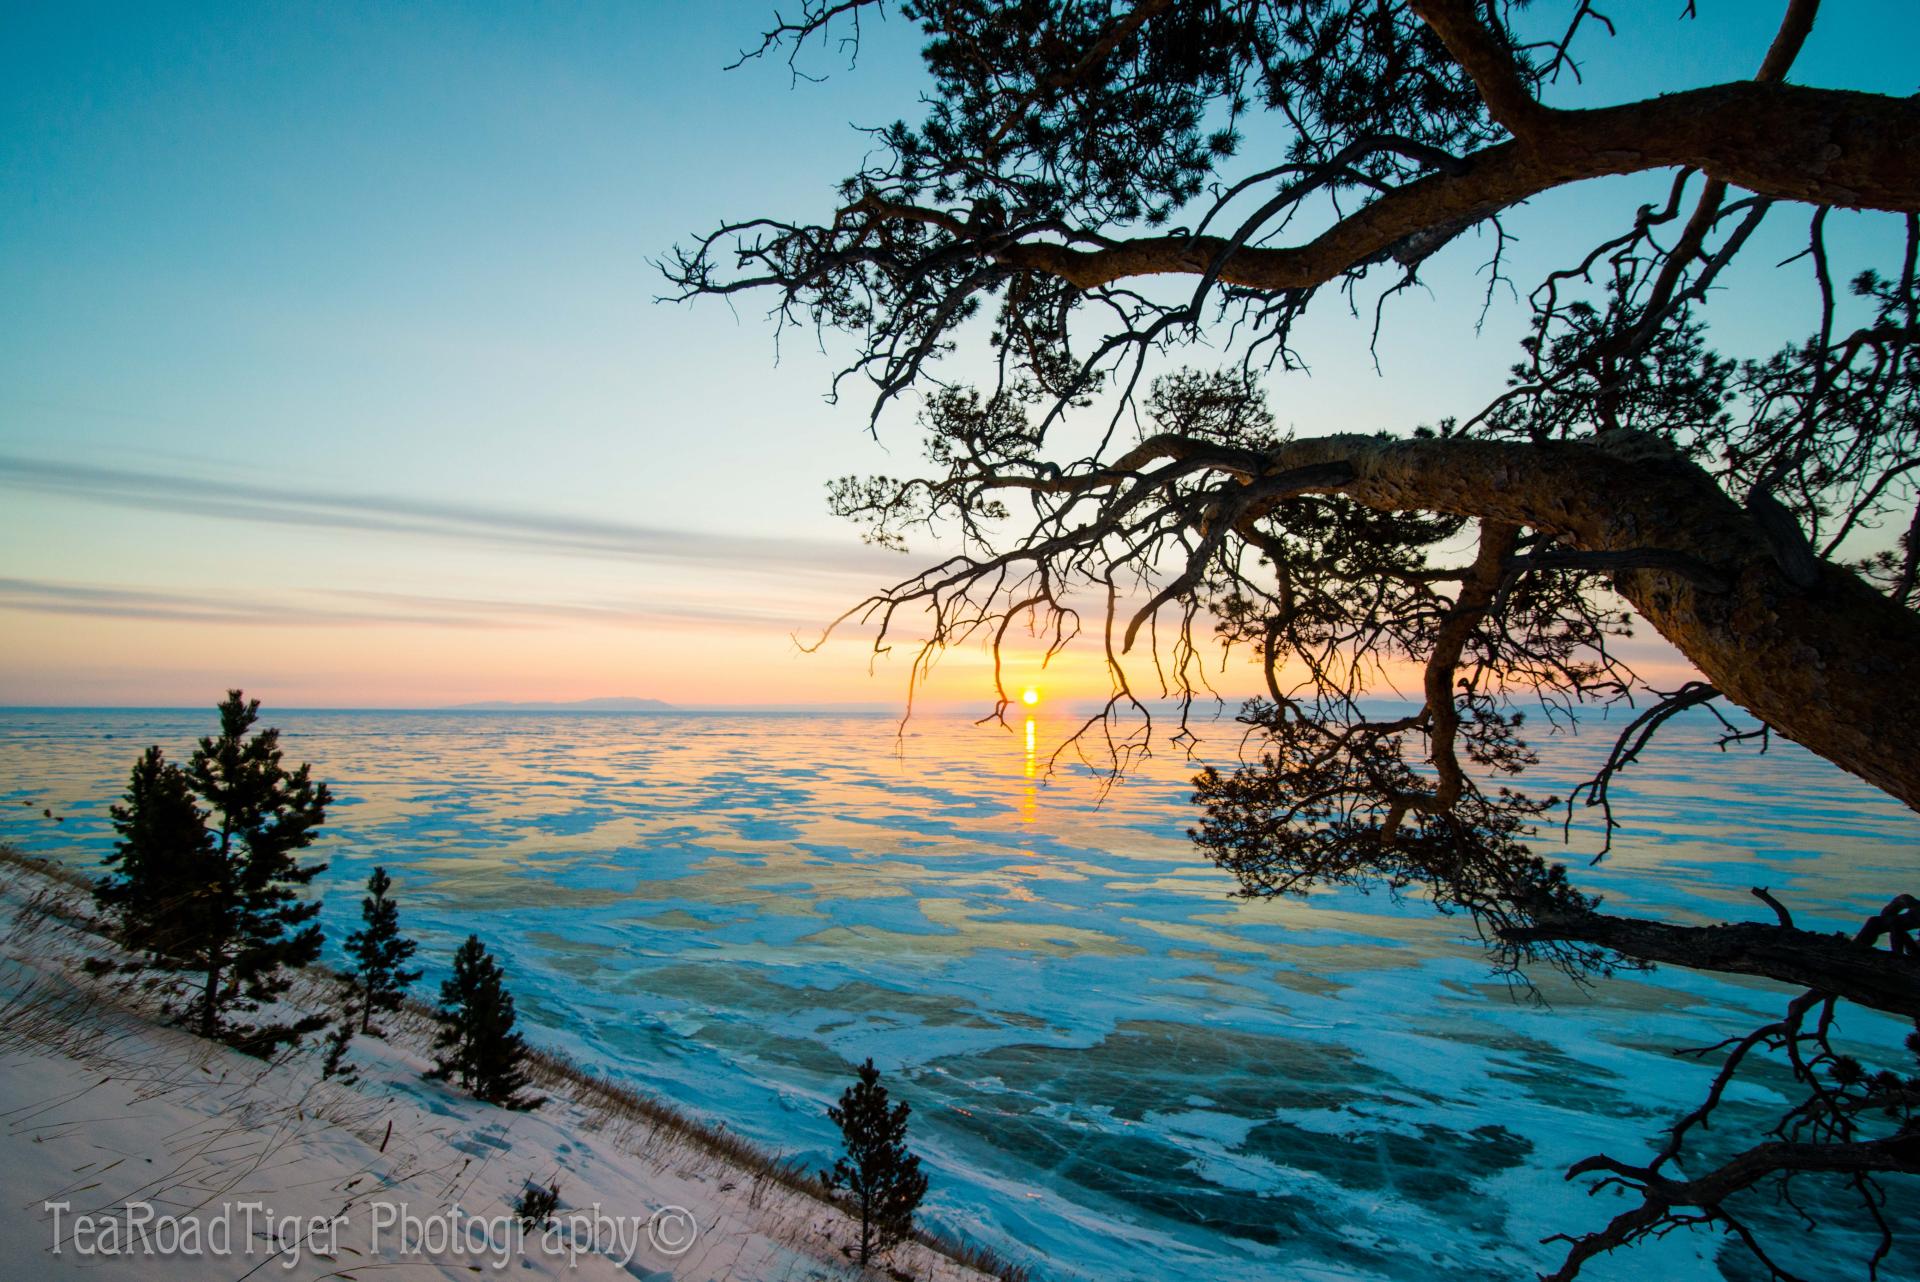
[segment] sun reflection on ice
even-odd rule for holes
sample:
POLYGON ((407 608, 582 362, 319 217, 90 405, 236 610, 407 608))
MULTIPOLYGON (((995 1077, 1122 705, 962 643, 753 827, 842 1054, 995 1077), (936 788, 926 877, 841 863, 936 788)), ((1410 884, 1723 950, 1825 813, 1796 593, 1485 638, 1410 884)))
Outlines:
MULTIPOLYGON (((1022 825, 1033 825, 1037 819, 1037 788, 1036 723, 1033 717, 1025 719, 1024 775, 1026 780, 1019 806, 1019 818, 1022 825)), ((1024 886, 1015 881, 1007 890, 1008 898, 1035 903, 1036 897, 1024 886)), ((1036 850, 1026 849, 1021 852, 1027 860, 1037 860, 1036 850)), ((1030 688, 1026 693, 1026 700, 1030 705, 1034 700, 1034 692, 1030 688)))
POLYGON ((1027 718, 1025 724, 1024 776, 1027 781, 1023 790, 1019 808, 1021 824, 1033 824, 1037 817, 1037 787, 1036 724, 1034 718, 1027 718))

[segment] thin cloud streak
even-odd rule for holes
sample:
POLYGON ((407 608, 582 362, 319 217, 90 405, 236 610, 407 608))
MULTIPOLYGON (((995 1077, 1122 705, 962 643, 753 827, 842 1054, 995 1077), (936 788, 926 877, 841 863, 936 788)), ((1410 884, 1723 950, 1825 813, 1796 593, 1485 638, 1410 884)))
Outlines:
POLYGON ((755 608, 690 604, 657 605, 524 602, 380 592, 326 590, 251 597, 240 602, 203 594, 0 577, 0 610, 132 620, 255 626, 416 626, 457 628, 532 629, 589 623, 633 627, 735 627, 745 624, 790 629, 800 622, 793 614, 755 608))
POLYGON ((814 540, 773 539, 660 528, 607 520, 426 499, 244 483, 0 454, 0 485, 141 510, 256 523, 290 525, 350 532, 410 535, 548 553, 792 572, 896 577, 900 567, 893 554, 869 547, 814 540))

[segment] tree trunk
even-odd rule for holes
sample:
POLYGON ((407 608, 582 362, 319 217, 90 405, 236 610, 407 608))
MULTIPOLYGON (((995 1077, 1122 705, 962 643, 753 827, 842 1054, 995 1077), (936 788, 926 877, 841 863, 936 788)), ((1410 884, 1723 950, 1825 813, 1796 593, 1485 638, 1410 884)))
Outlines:
POLYGON ((1531 927, 1501 931, 1501 939, 1517 945, 1566 940, 1600 946, 1642 961, 1672 964, 1696 970, 1759 976, 1839 996, 1861 1005, 1911 1019, 1920 1019, 1920 961, 1838 935, 1754 922, 1692 926, 1600 914, 1545 920, 1531 927))
POLYGON ((1556 537, 1571 550, 1616 554, 1629 566, 1640 553, 1650 565, 1612 571, 1615 589, 1720 690, 1767 725, 1918 810, 1920 805, 1920 618, 1841 567, 1811 558, 1806 549, 1767 531, 1700 469, 1656 437, 1622 432, 1597 441, 1532 443, 1461 439, 1399 439, 1345 435, 1290 441, 1261 456, 1176 437, 1150 437, 1114 468, 1119 472, 1143 457, 1221 456, 1215 466, 1251 481, 1294 471, 1312 479, 1279 494, 1338 493, 1376 509, 1432 511, 1526 526, 1556 537))

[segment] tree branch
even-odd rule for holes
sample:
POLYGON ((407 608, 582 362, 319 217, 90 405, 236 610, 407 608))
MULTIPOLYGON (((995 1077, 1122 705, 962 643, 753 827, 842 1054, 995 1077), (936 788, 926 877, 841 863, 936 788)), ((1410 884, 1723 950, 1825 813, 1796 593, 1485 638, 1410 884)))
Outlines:
MULTIPOLYGON (((1528 139, 1497 144, 1465 157, 1459 174, 1435 174, 1395 188, 1300 247, 1238 249, 1216 272, 1219 281, 1262 291, 1310 289, 1390 253, 1403 242, 1439 227, 1462 228, 1546 190, 1592 178, 1680 167, 1698 168, 1713 178, 1770 197, 1848 208, 1920 211, 1920 158, 1904 140, 1920 132, 1920 99, 1741 81, 1608 108, 1544 112, 1528 139)), ((1205 273, 1228 245, 1222 237, 1171 235, 1120 240, 1095 250, 1033 240, 982 246, 982 252, 1005 265, 1059 277, 1084 290, 1139 276, 1205 273)), ((937 211, 895 204, 888 215, 936 224, 949 219, 937 211)))
POLYGON ((1475 0, 1412 0, 1411 8, 1425 21, 1472 79, 1493 119, 1518 137, 1528 137, 1547 111, 1529 89, 1512 47, 1480 18, 1475 0))
POLYGON ((1610 949, 1639 961, 1682 966, 1692 969, 1763 977, 1802 988, 1812 988, 1897 1016, 1920 1019, 1920 961, 1838 935, 1758 922, 1690 926, 1597 913, 1539 920, 1531 925, 1498 931, 1501 941, 1519 946, 1551 942, 1576 942, 1610 949))

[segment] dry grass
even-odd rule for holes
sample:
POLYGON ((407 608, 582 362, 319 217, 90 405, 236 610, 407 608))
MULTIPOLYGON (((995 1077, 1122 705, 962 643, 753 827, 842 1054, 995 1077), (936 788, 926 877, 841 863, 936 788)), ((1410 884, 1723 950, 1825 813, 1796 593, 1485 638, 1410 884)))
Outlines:
MULTIPOLYGON (((582 1069, 556 1052, 534 1051, 530 1071, 536 1085, 551 1093, 564 1093, 613 1124, 668 1135, 752 1176, 756 1204, 765 1185, 777 1186, 822 1202, 837 1205, 817 1175, 796 1158, 785 1156, 684 1111, 668 1101, 582 1069)), ((1028 1282, 1030 1271, 986 1248, 916 1225, 913 1239, 935 1253, 1005 1282, 1028 1282)))
MULTIPOLYGON (((541 1093, 575 1103, 626 1151, 665 1166, 669 1160, 684 1167, 688 1155, 708 1160, 714 1173, 744 1173, 750 1178, 749 1203, 758 1207, 772 1189, 782 1190, 843 1210, 814 1172, 795 1157, 785 1155, 687 1111, 665 1099, 581 1067, 558 1052, 534 1048, 529 1052, 527 1069, 532 1086, 541 1093)), ((1030 1268, 1007 1259, 994 1250, 918 1225, 911 1236, 923 1248, 970 1269, 1007 1282, 1030 1282, 1030 1268)), ((434 1026, 432 1007, 411 996, 388 1022, 396 1033, 425 1040, 434 1026)), ((344 978, 319 966, 310 968, 344 982, 344 978)))
POLYGON ((21 869, 48 880, 91 893, 94 880, 82 872, 63 863, 40 856, 30 855, 4 843, 0 843, 0 864, 21 869))

